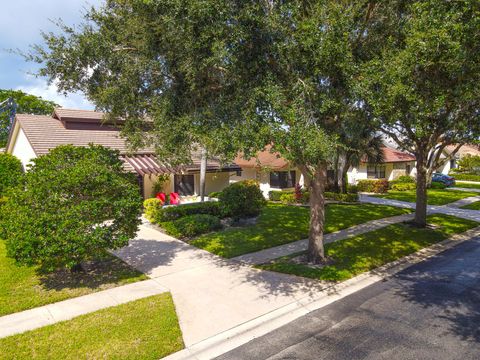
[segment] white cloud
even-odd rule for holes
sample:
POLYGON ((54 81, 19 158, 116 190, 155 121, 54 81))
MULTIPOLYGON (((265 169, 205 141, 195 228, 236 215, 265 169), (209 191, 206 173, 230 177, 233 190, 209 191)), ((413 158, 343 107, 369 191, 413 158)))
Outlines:
POLYGON ((58 92, 58 88, 55 83, 48 85, 46 81, 42 79, 30 78, 29 84, 17 87, 17 90, 21 90, 26 93, 42 97, 43 99, 53 101, 61 106, 61 107, 73 109, 78 109, 93 110, 95 106, 87 100, 82 94, 78 93, 73 93, 66 96, 58 92))

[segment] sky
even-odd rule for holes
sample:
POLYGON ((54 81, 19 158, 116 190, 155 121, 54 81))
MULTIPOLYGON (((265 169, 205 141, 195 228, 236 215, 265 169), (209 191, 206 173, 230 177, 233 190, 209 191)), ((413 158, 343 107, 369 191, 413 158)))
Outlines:
POLYGON ((58 28, 50 21, 61 18, 66 25, 74 25, 82 22, 82 14, 87 7, 98 6, 104 1, 100 0, 0 0, 0 89, 9 89, 20 90, 55 102, 61 106, 67 108, 91 109, 95 107, 81 93, 70 94, 66 97, 58 93, 55 84, 48 84, 45 78, 38 78, 32 75, 39 68, 37 64, 28 62, 20 56, 11 52, 12 49, 18 49, 25 52, 29 50, 29 46, 33 44, 44 44, 40 31, 53 32, 58 32, 58 28))

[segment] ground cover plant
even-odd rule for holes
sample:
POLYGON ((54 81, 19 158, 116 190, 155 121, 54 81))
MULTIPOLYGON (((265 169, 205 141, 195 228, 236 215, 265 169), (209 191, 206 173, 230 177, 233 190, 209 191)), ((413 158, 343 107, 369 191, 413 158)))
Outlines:
MULTIPOLYGON (((203 235, 192 240, 191 244, 221 256, 229 258, 302 239, 308 237, 309 221, 309 208, 285 205, 276 203, 269 203, 262 211, 255 225, 236 228, 232 228, 203 235)), ((410 210, 386 206, 367 204, 327 204, 326 209, 326 223, 325 232, 329 233, 372 220, 392 216, 408 213, 410 210)))
POLYGON ((479 223, 442 214, 428 216, 428 224, 434 225, 434 229, 414 227, 410 224, 401 223, 393 225, 348 239, 342 240, 326 245, 326 253, 332 263, 323 267, 312 267, 305 264, 292 262, 292 258, 303 254, 296 254, 278 259, 270 263, 258 266, 262 269, 274 271, 327 281, 342 281, 366 271, 371 270, 417 251, 423 248, 443 240, 454 234, 463 232, 479 225, 479 223))
POLYGON ((155 360, 182 349, 183 345, 182 336, 172 299, 169 292, 120 305, 104 309, 69 320, 10 337, 0 339, 0 354, 6 358, 17 359, 76 359, 124 359, 155 360))

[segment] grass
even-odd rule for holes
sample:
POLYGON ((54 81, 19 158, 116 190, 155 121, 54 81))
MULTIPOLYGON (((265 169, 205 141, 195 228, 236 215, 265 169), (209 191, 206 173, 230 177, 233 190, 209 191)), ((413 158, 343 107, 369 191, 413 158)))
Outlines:
POLYGON ((2 359, 154 359, 158 359, 183 348, 182 336, 170 293, 165 293, 87 314, 73 319, 24 333, 0 339, 0 352, 2 359))
MULTIPOLYGON (((218 255, 229 258, 306 238, 309 230, 309 208, 270 203, 264 208, 256 225, 239 228, 233 228, 204 235, 189 242, 193 245, 218 255)), ((325 233, 333 232, 372 220, 387 217, 408 213, 409 210, 386 206, 367 204, 344 205, 338 204, 329 204, 326 208, 326 222, 325 233)))
POLYGON ((0 316, 79 296, 120 285, 142 280, 147 278, 144 274, 134 269, 119 259, 109 254, 105 254, 103 258, 86 265, 87 271, 83 273, 72 273, 68 271, 58 271, 50 274, 42 273, 35 267, 19 266, 11 259, 6 257, 5 241, 0 240, 0 316))
MULTIPOLYGON (((478 196, 478 193, 458 190, 428 189, 427 193, 429 205, 443 205, 454 202, 461 199, 474 196, 478 196)), ((390 190, 387 194, 381 195, 375 195, 375 196, 387 199, 396 200, 407 202, 416 202, 416 195, 415 190, 407 191, 396 191, 390 190)))
POLYGON ((393 225, 348 239, 325 245, 326 254, 334 263, 321 268, 316 268, 301 264, 292 263, 290 259, 298 254, 280 258, 271 263, 258 266, 262 269, 291 274, 326 281, 342 281, 364 272, 371 270, 417 251, 447 238, 454 234, 464 232, 469 229, 479 225, 479 223, 443 214, 428 215, 428 223, 439 227, 433 230, 426 228, 416 228, 403 223, 393 225))
POLYGON ((456 185, 454 186, 461 188, 465 188, 480 189, 480 183, 474 184, 476 183, 474 183, 456 182, 456 185))
POLYGON ((480 201, 477 201, 472 203, 468 205, 466 205, 461 207, 462 209, 475 210, 480 210, 480 201))

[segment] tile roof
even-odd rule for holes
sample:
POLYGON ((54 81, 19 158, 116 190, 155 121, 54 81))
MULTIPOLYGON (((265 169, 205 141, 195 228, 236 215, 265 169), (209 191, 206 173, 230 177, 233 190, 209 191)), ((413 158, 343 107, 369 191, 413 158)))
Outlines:
MULTIPOLYGON (((475 156, 476 155, 480 155, 480 145, 470 144, 464 144, 458 151, 456 155, 459 157, 462 157, 468 154, 475 156)), ((456 147, 456 145, 448 145, 445 150, 449 155, 456 147)))
MULTIPOLYGON (((19 123, 37 156, 45 154, 59 145, 87 146, 91 143, 120 151, 121 157, 125 164, 125 168, 130 171, 135 171, 140 174, 155 174, 179 171, 195 172, 199 170, 201 161, 199 151, 192 152, 192 163, 174 168, 163 164, 155 157, 153 149, 147 148, 137 150, 132 153, 128 147, 126 142, 120 135, 120 130, 112 125, 102 124, 103 114, 99 112, 80 110, 55 109, 53 116, 17 114, 15 120, 19 123)), ((223 164, 216 159, 208 159, 207 166, 207 171, 236 171, 240 169, 236 164, 223 164)))
POLYGON ((414 156, 410 154, 385 146, 383 149, 384 161, 385 163, 404 162, 414 161, 416 160, 414 156))
POLYGON ((274 170, 281 170, 289 168, 289 164, 287 160, 280 156, 280 154, 276 152, 271 153, 271 146, 269 145, 265 147, 265 150, 257 153, 256 157, 253 157, 248 160, 244 158, 241 154, 236 158, 234 162, 239 166, 243 168, 259 168, 263 167, 268 168, 274 170))

